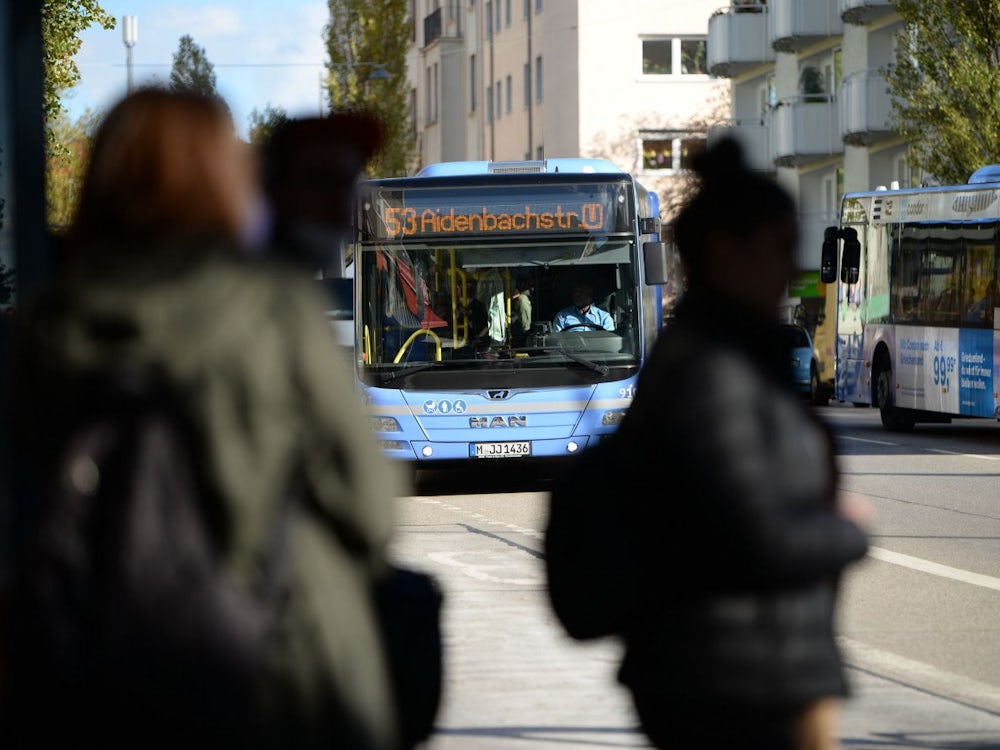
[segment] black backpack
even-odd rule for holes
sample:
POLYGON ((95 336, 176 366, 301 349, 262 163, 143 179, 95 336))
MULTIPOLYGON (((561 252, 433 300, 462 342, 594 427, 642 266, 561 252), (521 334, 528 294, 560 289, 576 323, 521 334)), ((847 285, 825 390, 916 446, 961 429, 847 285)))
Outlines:
POLYGON ((36 441, 35 464, 28 480, 31 520, 3 606, 3 666, 0 717, 15 746, 46 747, 69 740, 98 739, 105 746, 167 746, 196 737, 234 744, 255 738, 254 678, 261 668, 265 641, 280 607, 283 528, 277 530, 274 555, 253 590, 238 586, 219 563, 227 541, 227 521, 199 466, 196 435, 174 397, 148 377, 103 373, 82 379, 75 387, 56 395, 66 413, 47 408, 44 441, 36 441))
POLYGON ((568 634, 579 641, 625 633, 634 619, 639 603, 640 571, 636 556, 629 539, 621 506, 631 488, 628 475, 622 466, 620 434, 614 434, 570 459, 550 487, 549 515, 545 535, 545 559, 549 598, 558 619, 568 634))

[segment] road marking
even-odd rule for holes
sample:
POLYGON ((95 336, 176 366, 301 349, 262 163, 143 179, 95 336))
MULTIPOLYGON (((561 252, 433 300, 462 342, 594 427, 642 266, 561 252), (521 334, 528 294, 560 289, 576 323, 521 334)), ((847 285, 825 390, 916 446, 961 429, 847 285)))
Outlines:
POLYGON ((845 653, 845 662, 848 666, 872 672, 880 676, 894 678, 912 687, 944 697, 977 709, 1000 713, 1000 687, 940 669, 929 664, 911 659, 874 647, 841 635, 838 640, 845 653))
POLYGON ((450 552, 427 552, 427 557, 434 562, 443 565, 457 568, 466 575, 477 580, 493 583, 500 583, 521 586, 544 586, 544 573, 540 568, 532 569, 524 564, 525 559, 513 550, 500 553, 493 551, 466 550, 450 552), (512 562, 497 562, 498 558, 510 558, 512 562), (531 573, 531 577, 522 577, 527 570, 531 573), (504 572, 511 572, 510 576, 503 575, 504 572), (471 558, 471 562, 459 558, 471 558))
POLYGON ((945 578, 983 587, 991 590, 1000 591, 1000 578, 952 567, 916 557, 873 546, 869 548, 869 556, 879 560, 945 578))
POLYGON ((973 454, 951 451, 940 449, 927 448, 926 451, 936 453, 950 455, 960 456, 968 458, 974 458, 993 461, 1000 460, 1000 456, 995 456, 979 454, 973 454))
POLYGON ((837 436, 837 439, 854 441, 858 442, 888 446, 898 446, 901 444, 892 442, 848 436, 837 436))

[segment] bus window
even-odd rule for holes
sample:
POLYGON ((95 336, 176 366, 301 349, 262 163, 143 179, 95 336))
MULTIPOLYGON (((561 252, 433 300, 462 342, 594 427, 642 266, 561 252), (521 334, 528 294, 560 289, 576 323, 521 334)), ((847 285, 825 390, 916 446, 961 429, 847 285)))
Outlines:
POLYGON ((977 227, 964 228, 963 235, 965 251, 965 274, 964 295, 961 307, 963 325, 993 328, 994 306, 999 302, 996 293, 995 261, 996 243, 994 227, 977 227))

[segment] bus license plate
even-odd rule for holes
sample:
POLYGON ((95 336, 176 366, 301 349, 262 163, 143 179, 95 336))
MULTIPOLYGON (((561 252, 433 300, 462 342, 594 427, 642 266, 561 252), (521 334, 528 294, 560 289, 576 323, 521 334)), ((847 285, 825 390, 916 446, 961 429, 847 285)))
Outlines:
POLYGON ((529 441, 518 441, 516 442, 507 442, 475 443, 470 445, 470 456, 474 458, 501 458, 531 456, 531 445, 529 441))

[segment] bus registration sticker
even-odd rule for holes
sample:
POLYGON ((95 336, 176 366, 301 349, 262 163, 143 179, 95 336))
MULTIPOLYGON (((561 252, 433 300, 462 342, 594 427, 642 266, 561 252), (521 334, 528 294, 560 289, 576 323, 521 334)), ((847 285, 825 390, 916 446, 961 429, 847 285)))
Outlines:
POLYGON ((531 456, 531 445, 530 441, 514 441, 512 442, 500 442, 478 443, 470 444, 470 457, 487 459, 492 458, 505 458, 531 456))

